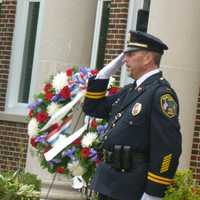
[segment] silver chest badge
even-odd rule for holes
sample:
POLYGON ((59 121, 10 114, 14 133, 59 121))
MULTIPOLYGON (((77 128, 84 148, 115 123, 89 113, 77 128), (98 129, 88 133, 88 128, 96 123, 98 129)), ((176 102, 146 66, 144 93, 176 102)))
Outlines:
POLYGON ((137 103, 133 106, 132 111, 132 115, 135 116, 139 114, 141 112, 142 108, 142 104, 141 103, 137 103))

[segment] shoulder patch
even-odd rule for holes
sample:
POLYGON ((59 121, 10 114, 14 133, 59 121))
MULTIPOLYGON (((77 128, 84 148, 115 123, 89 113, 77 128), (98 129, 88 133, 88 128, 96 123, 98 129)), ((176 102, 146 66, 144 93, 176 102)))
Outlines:
POLYGON ((168 117, 168 118, 172 118, 176 116, 177 114, 177 104, 175 100, 174 99, 171 94, 165 94, 161 96, 160 99, 160 103, 161 109, 164 115, 168 117))

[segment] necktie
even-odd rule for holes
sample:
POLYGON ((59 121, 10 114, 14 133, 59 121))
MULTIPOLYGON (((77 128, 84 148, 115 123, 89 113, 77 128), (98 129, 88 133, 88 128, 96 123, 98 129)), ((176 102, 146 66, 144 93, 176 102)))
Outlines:
POLYGON ((132 89, 133 87, 133 91, 137 86, 137 82, 135 80, 133 83, 132 89))

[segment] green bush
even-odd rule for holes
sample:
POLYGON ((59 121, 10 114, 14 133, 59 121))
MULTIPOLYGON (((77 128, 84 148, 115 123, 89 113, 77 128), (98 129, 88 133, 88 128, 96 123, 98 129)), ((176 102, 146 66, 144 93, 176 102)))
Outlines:
POLYGON ((200 200, 200 186, 196 184, 193 178, 192 171, 190 170, 178 170, 175 176, 175 184, 174 184, 167 189, 164 199, 163 197, 163 200, 200 200))
POLYGON ((40 195, 41 181, 37 179, 37 177, 35 175, 21 171, 17 170, 19 171, 13 172, 1 172, 0 175, 0 200, 38 200, 40 199, 40 195))

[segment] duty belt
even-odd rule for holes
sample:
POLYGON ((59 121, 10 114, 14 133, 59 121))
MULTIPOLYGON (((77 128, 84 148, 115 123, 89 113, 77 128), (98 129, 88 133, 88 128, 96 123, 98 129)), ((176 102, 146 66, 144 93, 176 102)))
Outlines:
POLYGON ((146 163, 148 159, 148 156, 145 154, 132 151, 131 147, 130 146, 114 145, 113 151, 109 151, 105 149, 103 149, 103 156, 104 162, 108 164, 113 168, 118 171, 127 172, 131 171, 133 169, 139 165, 143 164, 141 163, 146 163))

